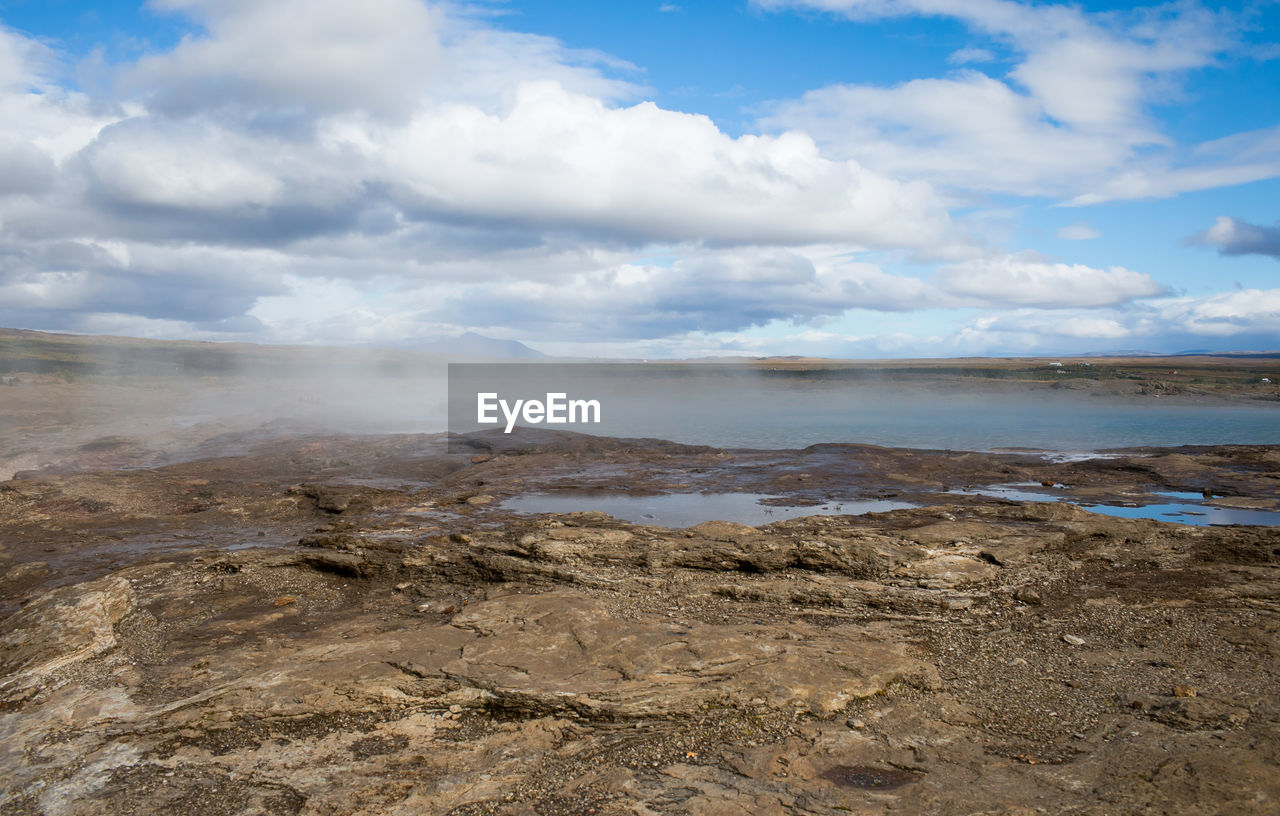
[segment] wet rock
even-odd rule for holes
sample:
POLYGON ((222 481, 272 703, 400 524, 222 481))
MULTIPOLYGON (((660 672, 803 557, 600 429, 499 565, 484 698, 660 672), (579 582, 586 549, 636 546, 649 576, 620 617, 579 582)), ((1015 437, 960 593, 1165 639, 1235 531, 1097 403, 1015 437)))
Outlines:
POLYGON ((370 506, 370 491, 360 487, 341 485, 324 485, 304 484, 292 489, 291 492, 311 499, 318 510, 328 513, 339 514, 352 510, 364 509, 370 506))
POLYGON ((354 553, 342 552, 319 552, 306 554, 301 558, 301 562, 317 570, 347 577, 362 577, 366 572, 367 564, 364 558, 354 553))
POLYGON ((47 563, 40 561, 32 561, 13 566, 6 570, 0 578, 5 584, 16 584, 38 580, 48 577, 53 572, 47 563))
POLYGON ((917 774, 895 768, 886 767, 838 765, 824 771, 820 777, 840 787, 864 790, 893 790, 917 779, 917 774))

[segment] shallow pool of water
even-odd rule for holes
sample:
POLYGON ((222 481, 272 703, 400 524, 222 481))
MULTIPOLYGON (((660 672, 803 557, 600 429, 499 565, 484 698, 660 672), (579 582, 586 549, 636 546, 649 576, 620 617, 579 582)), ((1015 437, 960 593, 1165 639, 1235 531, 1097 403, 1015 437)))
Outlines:
MULTIPOLYGON (((1061 493, 1061 487, 1043 488, 1037 491, 1032 484, 1013 484, 951 490, 947 492, 969 495, 980 495, 1016 501, 1035 501, 1044 502, 1065 501, 1097 513, 1116 517, 1168 521, 1197 526, 1228 525, 1280 526, 1280 511, 1219 507, 1205 503, 1202 494, 1178 491, 1159 491, 1148 495, 1176 500, 1172 502, 1145 504, 1138 506, 1090 503, 1061 493)), ((1134 496, 1134 502, 1141 502, 1147 496, 1134 496)))
POLYGON ((1148 518, 1198 526, 1229 525, 1280 526, 1280 512, 1264 510, 1219 507, 1201 503, 1181 502, 1177 503, 1151 504, 1138 507, 1103 505, 1080 505, 1090 511, 1118 517, 1131 518, 1148 518))
POLYGON ((754 526, 792 518, 814 515, 860 514, 910 508, 918 505, 899 501, 867 499, 828 502, 820 505, 798 506, 783 506, 760 503, 777 497, 756 493, 674 493, 638 496, 632 495, 564 492, 529 494, 509 499, 500 506, 504 509, 524 514, 598 511, 631 523, 677 528, 682 528, 713 520, 729 521, 754 526))

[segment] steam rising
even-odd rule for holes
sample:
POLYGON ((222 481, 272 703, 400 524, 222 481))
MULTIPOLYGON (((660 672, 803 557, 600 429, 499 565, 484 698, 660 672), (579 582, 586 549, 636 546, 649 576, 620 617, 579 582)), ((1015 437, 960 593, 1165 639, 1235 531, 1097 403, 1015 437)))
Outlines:
MULTIPOLYGON (((100 468, 143 466, 236 453, 284 439, 341 434, 436 434, 473 431, 477 390, 497 392, 504 398, 544 398, 549 391, 602 402, 601 423, 567 429, 602 436, 660 439, 726 448, 798 448, 820 443, 847 442, 936 449, 981 450, 1009 447, 1084 451, 1142 445, 1280 443, 1274 404, 1191 403, 1135 397, 1137 382, 1130 375, 1099 378, 1109 364, 1060 366, 1027 361, 1012 365, 995 361, 786 365, 786 361, 579 363, 544 362, 457 366, 484 377, 450 381, 444 356, 412 351, 159 342, 121 338, 84 338, 3 330, 0 339, 0 479, 45 467, 100 468)), ((1252 371, 1240 370, 1241 382, 1261 381, 1252 371)), ((423 442, 444 447, 442 435, 423 442)))

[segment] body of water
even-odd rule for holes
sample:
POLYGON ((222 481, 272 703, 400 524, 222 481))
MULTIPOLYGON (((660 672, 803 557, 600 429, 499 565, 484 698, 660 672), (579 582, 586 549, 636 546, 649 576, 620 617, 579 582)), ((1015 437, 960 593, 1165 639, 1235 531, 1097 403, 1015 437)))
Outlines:
POLYGON ((675 493, 640 496, 624 494, 578 493, 565 492, 522 495, 504 502, 502 508, 520 513, 566 513, 584 511, 604 512, 615 518, 637 524, 682 528, 713 520, 730 521, 753 526, 799 517, 814 515, 860 514, 915 507, 915 504, 883 500, 863 499, 804 506, 773 505, 760 503, 777 497, 754 493, 675 493))
POLYGON ((1168 521, 1197 526, 1233 525, 1280 526, 1280 511, 1216 506, 1206 502, 1202 494, 1176 491, 1158 491, 1151 495, 1165 501, 1146 503, 1147 496, 1135 496, 1133 504, 1088 503, 1052 488, 1046 491, 1037 489, 1033 483, 958 489, 947 491, 965 495, 981 495, 1016 501, 1052 502, 1059 501, 1069 502, 1093 512, 1116 517, 1168 521))
POLYGON ((762 375, 741 367, 719 366, 670 369, 635 366, 544 366, 472 366, 456 376, 450 368, 450 429, 458 432, 475 431, 476 392, 486 390, 506 397, 543 398, 551 391, 600 402, 600 423, 532 426, 615 437, 654 438, 720 447, 780 449, 835 442, 952 450, 991 450, 1010 447, 1051 451, 1087 452, 1121 447, 1232 444, 1280 444, 1280 402, 1181 401, 1163 397, 1114 397, 1086 391, 997 383, 977 389, 955 384, 933 388, 863 377, 829 379, 762 375))
POLYGON ((1028 395, 1002 398, 997 395, 837 394, 820 395, 744 395, 727 411, 690 406, 678 414, 665 415, 657 411, 638 416, 621 416, 604 435, 651 437, 719 447, 800 448, 819 443, 844 442, 915 448, 987 451, 1006 448, 1083 452, 1126 447, 1234 444, 1280 444, 1280 405, 1182 405, 1136 400, 1131 401, 1028 395))
MULTIPOLYGON (((857 515, 918 507, 915 503, 870 499, 833 500, 820 505, 790 506, 761 503, 777 498, 759 493, 674 493, 642 496, 593 492, 529 493, 510 499, 501 505, 504 510, 525 514, 597 511, 630 523, 675 528, 682 528, 713 520, 729 521, 754 526, 793 518, 816 515, 857 515)), ((989 487, 951 491, 960 494, 989 496, 1013 501, 1070 502, 1096 513, 1123 518, 1143 518, 1199 526, 1240 524, 1245 525, 1280 526, 1280 511, 1219 507, 1204 503, 1199 494, 1157 493, 1157 497, 1168 500, 1140 506, 1104 504, 1086 504, 1069 496, 1025 489, 1031 485, 995 485, 989 487)))

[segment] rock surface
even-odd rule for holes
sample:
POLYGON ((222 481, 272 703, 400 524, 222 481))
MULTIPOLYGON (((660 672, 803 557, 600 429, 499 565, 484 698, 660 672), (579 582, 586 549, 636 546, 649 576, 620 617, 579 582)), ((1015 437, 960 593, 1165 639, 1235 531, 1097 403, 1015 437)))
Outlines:
POLYGON ((642 491, 673 483, 747 491, 797 472, 786 495, 800 503, 856 482, 863 491, 930 482, 1066 481, 1113 493, 1185 478, 1226 485, 1259 500, 1280 474, 1273 448, 1176 451, 1073 468, 1011 455, 953 454, 835 446, 764 455, 582 440, 519 453, 425 454, 422 439, 341 439, 269 444, 245 454, 140 471, 53 475, 0 484, 0 567, 7 615, 0 627, 0 814, 477 814, 1180 813, 1273 813, 1280 809, 1280 533, 1270 528, 1188 526, 1108 517, 1070 506, 915 492, 923 507, 869 515, 808 516, 754 528, 719 520, 681 529, 629 524, 599 513, 513 516, 500 503, 514 493, 627 483, 642 491))
POLYGON ((0 639, 0 701, 13 704, 41 690, 48 691, 57 685, 56 677, 78 663, 103 654, 117 646, 115 625, 135 609, 135 599, 130 582, 120 577, 108 577, 54 591, 34 601, 6 620, 5 632, 0 639))

